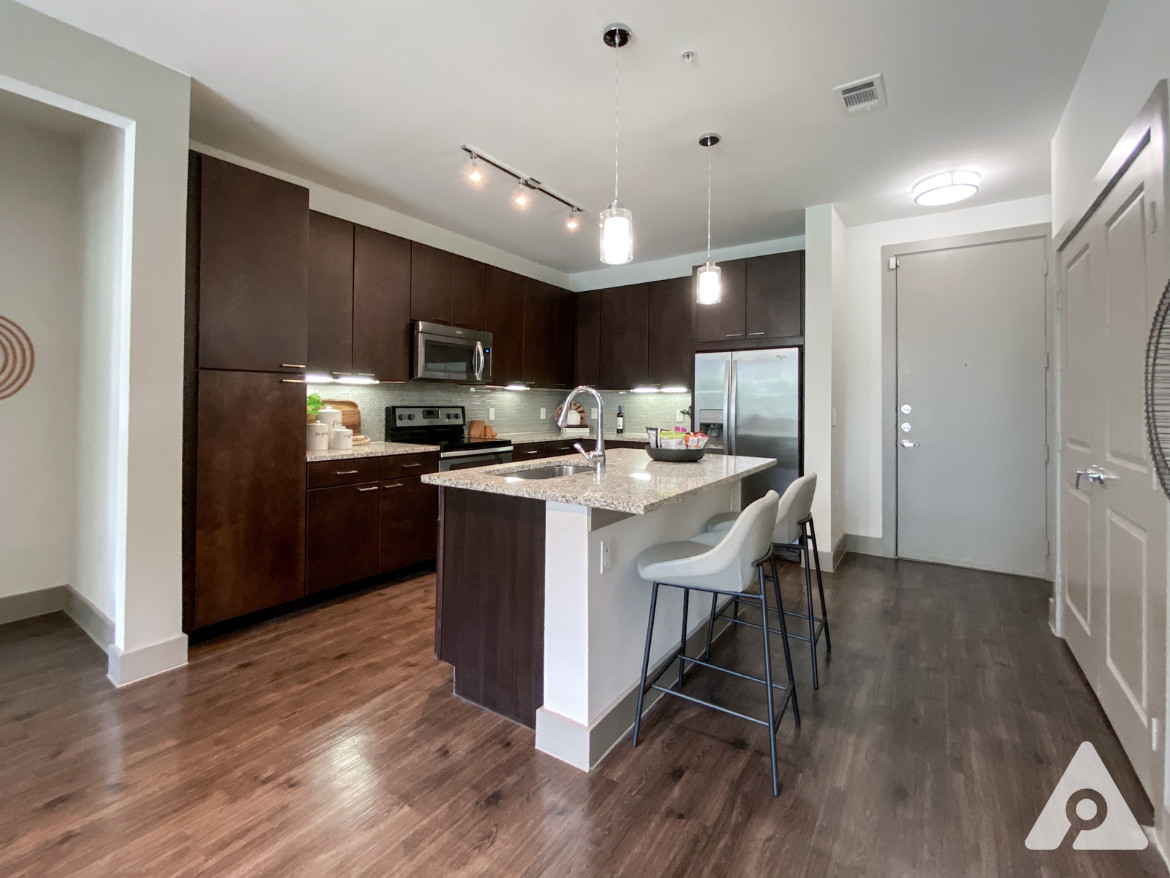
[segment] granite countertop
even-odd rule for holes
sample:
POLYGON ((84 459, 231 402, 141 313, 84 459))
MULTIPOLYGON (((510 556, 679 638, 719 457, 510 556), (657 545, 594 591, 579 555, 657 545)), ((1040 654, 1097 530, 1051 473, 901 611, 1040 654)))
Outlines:
MULTIPOLYGON (((527 432, 504 434, 500 434, 500 438, 506 439, 517 445, 566 440, 572 442, 583 441, 594 441, 595 435, 594 431, 575 430, 563 432, 556 431, 542 432, 527 432)), ((638 432, 630 432, 619 434, 609 431, 604 433, 605 442, 630 441, 648 444, 649 439, 644 429, 638 432)))
POLYGON ((327 461, 375 457, 381 457, 439 451, 439 447, 435 445, 387 442, 372 442, 368 444, 356 446, 350 450, 334 450, 312 451, 307 452, 307 462, 327 461))
POLYGON ((652 461, 644 451, 634 449, 615 449, 607 453, 607 465, 599 478, 592 470, 575 475, 543 480, 508 479, 509 473, 567 463, 585 463, 580 455, 547 458, 522 464, 514 463, 422 475, 422 482, 443 487, 458 488, 636 514, 648 513, 707 488, 736 481, 774 466, 776 459, 712 454, 695 463, 671 463, 652 461))

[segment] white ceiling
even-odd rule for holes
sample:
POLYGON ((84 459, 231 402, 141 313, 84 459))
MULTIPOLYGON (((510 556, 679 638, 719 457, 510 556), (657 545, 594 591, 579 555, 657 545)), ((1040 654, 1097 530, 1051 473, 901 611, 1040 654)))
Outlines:
POLYGON ((542 197, 520 212, 508 200, 513 184, 498 176, 475 188, 464 179, 461 143, 471 143, 595 211, 612 197, 613 52, 600 41, 603 25, 616 20, 630 24, 635 40, 622 51, 621 201, 635 213, 637 262, 702 250, 705 236, 705 153, 695 142, 702 132, 717 130, 726 140, 715 151, 714 247, 719 248, 802 233, 804 206, 835 201, 847 225, 915 215, 908 189, 921 176, 955 166, 982 171, 985 187, 966 207, 1049 192, 1049 142, 1108 0, 893 0, 881 3, 858 0, 746 0, 717 4, 704 0, 588 0, 578 4, 547 0, 427 0, 423 2, 276 0, 24 0, 26 4, 193 77, 192 139, 365 198, 568 273, 598 268, 596 224, 590 219, 574 234, 564 230, 564 208, 542 197), (839 112, 833 86, 880 72, 886 76, 889 108, 851 119, 839 112), (679 60, 684 49, 698 53, 691 67, 679 60))

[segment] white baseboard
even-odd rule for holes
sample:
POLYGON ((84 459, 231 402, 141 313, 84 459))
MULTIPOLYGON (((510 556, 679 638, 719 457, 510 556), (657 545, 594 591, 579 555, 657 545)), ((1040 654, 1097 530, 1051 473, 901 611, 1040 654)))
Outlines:
POLYGON ((5 624, 65 610, 68 600, 68 594, 71 589, 68 585, 62 585, 0 598, 0 624, 5 624))
POLYGON ((114 624, 97 608, 92 603, 73 588, 69 587, 66 603, 63 609, 67 616, 93 640, 106 653, 114 640, 114 624))
POLYGON ((184 634, 180 634, 167 640, 127 652, 112 644, 108 647, 108 677, 114 685, 119 687, 184 666, 187 662, 188 637, 184 634))

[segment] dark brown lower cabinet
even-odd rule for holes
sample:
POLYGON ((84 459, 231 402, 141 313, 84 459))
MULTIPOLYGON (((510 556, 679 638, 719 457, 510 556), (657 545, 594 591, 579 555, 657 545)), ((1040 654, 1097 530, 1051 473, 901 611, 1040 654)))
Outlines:
POLYGON ((379 551, 380 566, 383 571, 389 571, 434 559, 437 553, 438 525, 438 488, 421 482, 418 476, 383 481, 380 485, 380 528, 379 551))
POLYGON ((377 482, 308 490, 306 537, 307 575, 306 584, 308 593, 314 593, 373 576, 380 572, 379 555, 379 512, 380 488, 377 482))
POLYGON ((303 383, 285 383, 279 374, 201 370, 197 374, 197 400, 194 561, 191 577, 185 585, 191 591, 185 628, 195 629, 293 601, 305 594, 304 552, 306 485, 303 383), (262 435, 264 441, 250 441, 262 435))

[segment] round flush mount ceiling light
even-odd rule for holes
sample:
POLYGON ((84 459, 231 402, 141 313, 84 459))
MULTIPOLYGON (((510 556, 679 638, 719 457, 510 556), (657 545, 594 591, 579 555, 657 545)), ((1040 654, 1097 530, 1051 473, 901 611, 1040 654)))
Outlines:
POLYGON ((978 192, 981 179, 977 172, 968 170, 954 170, 928 176, 915 184, 912 191, 915 202, 921 206, 943 206, 967 199, 978 192))

